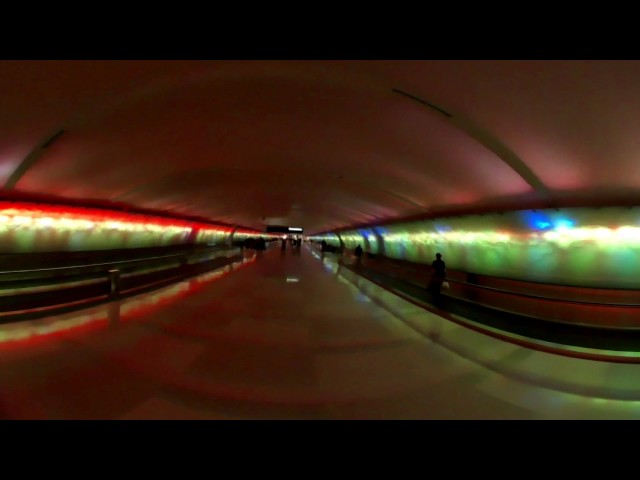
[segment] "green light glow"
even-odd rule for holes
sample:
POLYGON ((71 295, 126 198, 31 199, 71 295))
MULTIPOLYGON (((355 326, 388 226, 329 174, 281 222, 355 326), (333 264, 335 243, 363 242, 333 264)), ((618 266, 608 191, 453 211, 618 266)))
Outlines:
MULTIPOLYGON (((449 268, 502 277, 560 284, 601 287, 640 288, 640 211, 621 207, 597 209, 578 208, 557 210, 517 211, 499 214, 444 218, 386 225, 377 228, 384 243, 384 253, 389 257, 430 264, 437 252, 441 252, 449 268)), ((372 252, 377 253, 379 246, 371 228, 338 232, 346 248, 353 249, 357 244, 370 246, 372 252)))
POLYGON ((314 242, 320 242, 323 240, 329 245, 336 247, 340 247, 340 241, 337 235, 333 233, 329 233, 320 235, 310 236, 309 239, 314 242))

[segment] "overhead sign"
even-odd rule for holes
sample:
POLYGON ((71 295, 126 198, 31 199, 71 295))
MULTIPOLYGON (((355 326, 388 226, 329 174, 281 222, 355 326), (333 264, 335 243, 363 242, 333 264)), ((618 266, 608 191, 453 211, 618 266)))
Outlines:
POLYGON ((297 227, 293 227, 273 225, 267 225, 266 228, 266 232, 269 233, 301 233, 303 232, 303 228, 297 227))

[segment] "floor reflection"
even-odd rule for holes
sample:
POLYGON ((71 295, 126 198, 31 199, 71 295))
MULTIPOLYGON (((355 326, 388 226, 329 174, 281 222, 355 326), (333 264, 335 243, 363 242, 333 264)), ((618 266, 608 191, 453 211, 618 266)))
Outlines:
POLYGON ((307 418, 319 419, 408 418, 536 419, 541 418, 640 418, 640 366, 591 361, 555 355, 495 339, 405 300, 340 265, 340 256, 303 249, 300 255, 282 255, 278 248, 265 251, 260 262, 255 258, 127 301, 55 319, 0 328, 0 378, 4 379, 0 397, 1 414, 9 418, 307 418))
POLYGON ((111 302, 107 304, 73 313, 40 319, 4 324, 0 325, 0 349, 12 348, 33 345, 37 342, 55 338, 60 339, 66 334, 76 334, 82 331, 89 331, 104 328, 113 328, 122 322, 128 321, 141 316, 150 314, 178 301, 188 295, 195 293, 210 283, 227 275, 233 271, 256 262, 256 255, 247 255, 241 260, 185 281, 147 293, 132 297, 124 300, 111 302))
MULTIPOLYGON (((631 364, 606 363, 551 355, 531 349, 523 348, 503 343, 505 355, 488 359, 483 344, 496 346, 499 341, 468 331, 466 336, 461 336, 459 330, 455 336, 446 334, 446 330, 458 330, 459 326, 447 325, 444 318, 429 313, 401 299, 350 270, 340 268, 340 258, 327 256, 322 259, 326 269, 335 273, 337 277, 353 286, 356 299, 360 300, 364 298, 391 312, 398 318, 424 336, 454 354, 500 376, 535 389, 537 393, 529 393, 540 401, 540 393, 546 390, 546 401, 559 405, 569 402, 584 402, 595 405, 615 405, 633 416, 640 416, 640 386, 631 380, 640 373, 640 366, 631 364), (593 373, 597 367, 616 372, 618 381, 613 381, 611 372, 607 384, 593 382, 593 373), (553 368, 536 368, 536 357, 552 358, 553 368), (465 340, 472 337, 476 339, 473 343, 465 340), (327 264, 338 265, 336 269, 327 264)), ((314 254, 315 258, 321 259, 319 255, 314 254)))

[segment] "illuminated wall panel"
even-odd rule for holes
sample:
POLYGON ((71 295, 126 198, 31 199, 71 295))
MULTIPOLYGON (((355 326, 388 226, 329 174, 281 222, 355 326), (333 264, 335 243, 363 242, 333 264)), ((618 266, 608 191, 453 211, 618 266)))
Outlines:
POLYGON ((230 230, 225 230, 213 228, 204 228, 199 230, 196 235, 196 243, 201 244, 206 244, 212 246, 218 245, 222 245, 226 244, 230 236, 230 230))
POLYGON ((368 228, 364 229, 341 232, 339 233, 340 237, 343 241, 346 249, 354 250, 359 244, 365 252, 370 252, 376 254, 380 252, 380 246, 378 242, 378 237, 373 229, 368 228))
POLYGON ((350 231, 340 232, 339 236, 343 243, 345 248, 352 250, 359 245, 364 249, 365 245, 365 241, 363 236, 360 231, 354 230, 356 231, 350 231))
POLYGON ((163 246, 196 243, 213 245, 224 244, 232 230, 230 227, 213 225, 179 219, 87 208, 43 205, 11 202, 0 202, 0 253, 20 253, 54 251, 80 251, 163 246))
POLYGON ((320 242, 323 240, 329 245, 336 247, 340 247, 340 241, 338 237, 335 233, 325 233, 325 234, 310 236, 309 239, 314 242, 320 242))
MULTIPOLYGON (((548 283, 601 287, 640 288, 640 208, 613 207, 597 209, 578 208, 554 210, 520 211, 498 214, 455 217, 379 226, 375 228, 383 239, 385 256, 430 264, 437 252, 441 253, 449 268, 490 275, 548 283)), ((364 230, 339 232, 348 248, 353 248, 357 242, 363 242, 367 234, 364 230)))
POLYGON ((244 229, 239 229, 235 231, 235 232, 233 237, 234 241, 243 241, 249 238, 258 238, 262 237, 266 239, 268 235, 261 232, 248 230, 244 229))

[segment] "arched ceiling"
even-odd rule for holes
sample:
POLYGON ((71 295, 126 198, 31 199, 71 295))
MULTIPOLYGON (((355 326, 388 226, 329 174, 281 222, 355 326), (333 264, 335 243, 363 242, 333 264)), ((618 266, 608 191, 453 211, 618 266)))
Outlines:
POLYGON ((119 202, 257 228, 269 223, 303 226, 309 232, 396 218, 492 205, 523 205, 579 198, 607 202, 615 198, 640 198, 640 63, 636 61, 3 61, 0 66, 0 181, 7 191, 119 202))

